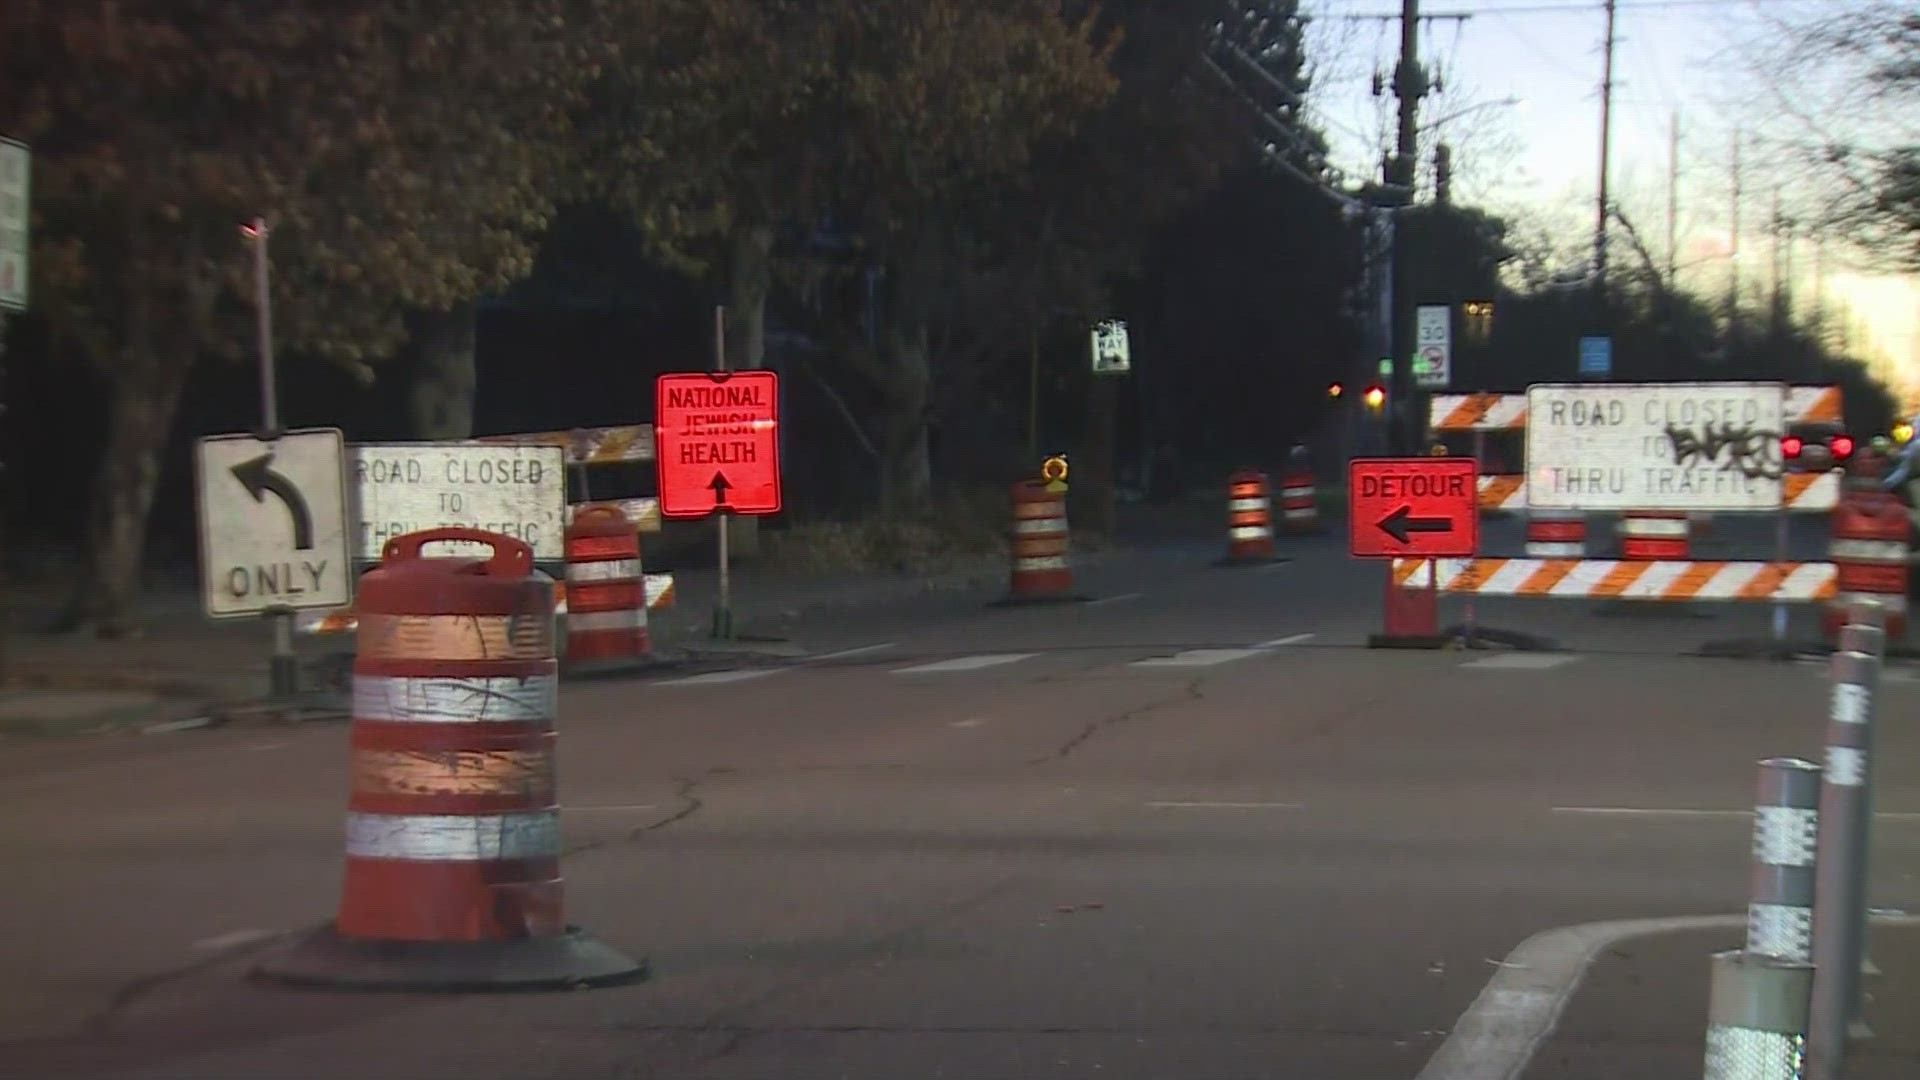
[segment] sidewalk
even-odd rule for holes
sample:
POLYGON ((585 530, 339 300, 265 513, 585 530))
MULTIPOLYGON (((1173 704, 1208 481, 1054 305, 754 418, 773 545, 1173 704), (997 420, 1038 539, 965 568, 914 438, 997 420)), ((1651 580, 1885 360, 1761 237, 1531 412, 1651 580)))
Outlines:
MULTIPOLYGON (((1737 927, 1672 933, 1628 940, 1605 950, 1594 960, 1553 1033, 1539 1046, 1521 1080, 1618 1080, 1621 1076, 1661 1080, 1696 1080, 1703 1075, 1710 955, 1741 946, 1745 930, 1737 927)), ((1856 1044, 1848 1055, 1848 1080, 1910 1080, 1920 1072, 1920 925, 1875 925, 1871 932, 1870 957, 1884 974, 1869 983, 1866 1019, 1875 1037, 1856 1044)))

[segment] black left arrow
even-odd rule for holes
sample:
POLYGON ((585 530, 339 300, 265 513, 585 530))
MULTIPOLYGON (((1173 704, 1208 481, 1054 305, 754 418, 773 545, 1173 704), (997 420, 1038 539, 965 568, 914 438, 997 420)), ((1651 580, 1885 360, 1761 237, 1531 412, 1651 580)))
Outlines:
POLYGON ((727 492, 731 486, 722 472, 716 472, 708 486, 714 493, 716 507, 727 505, 727 492))
POLYGON ((1412 533, 1449 533, 1453 531, 1453 520, 1446 518, 1423 518, 1411 517, 1411 507, 1404 504, 1376 523, 1377 527, 1404 545, 1412 533))
POLYGON ((259 457, 233 466, 231 472, 246 488, 256 502, 264 502, 265 495, 270 492, 277 496, 286 506, 292 520, 295 550, 305 551, 313 548, 313 529, 311 515, 305 499, 290 479, 272 469, 273 453, 269 452, 259 457))

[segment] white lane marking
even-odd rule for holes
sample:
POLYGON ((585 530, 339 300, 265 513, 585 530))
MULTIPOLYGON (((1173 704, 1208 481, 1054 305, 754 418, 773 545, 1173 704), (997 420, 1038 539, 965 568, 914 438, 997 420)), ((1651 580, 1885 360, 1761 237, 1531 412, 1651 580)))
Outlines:
POLYGON ((1255 647, 1261 649, 1274 649, 1303 643, 1317 637, 1316 633, 1309 632, 1295 634, 1261 643, 1255 647))
POLYGON ((951 722, 949 727, 960 728, 972 728, 981 726, 985 721, 975 718, 951 722))
POLYGON ((1084 603, 1082 607, 1091 607, 1124 602, 1142 598, 1145 594, 1138 592, 1133 592, 1094 600, 1084 603))
POLYGON ((832 660, 843 659, 887 650, 895 647, 895 643, 881 643, 859 647, 851 648, 807 658, 806 663, 818 663, 832 660))
MULTIPOLYGON (((1634 807, 1579 806, 1555 806, 1550 811, 1559 814, 1599 816, 1693 817, 1751 818, 1754 811, 1739 809, 1634 807)), ((1874 813, 1875 819, 1920 821, 1920 812, 1883 812, 1874 813)))
POLYGON ((675 679, 656 682, 654 686, 683 686, 725 684, 747 681, 773 675, 784 669, 776 668, 752 668, 750 669, 728 669, 675 679))
POLYGON ((199 950, 220 951, 242 947, 279 936, 279 931, 260 929, 237 929, 198 940, 192 943, 192 947, 199 950))
POLYGON ((988 654, 967 656, 897 669, 891 672, 896 675, 912 675, 935 674, 969 671, 1019 662, 1034 657, 1036 653, 988 654))
MULTIPOLYGON (((1528 938, 1499 964, 1499 970, 1453 1027, 1452 1032, 1417 1076, 1415 1080, 1512 1080, 1523 1072, 1539 1044, 1551 1033, 1593 959, 1606 947, 1641 936, 1702 929, 1740 928, 1746 925, 1745 914, 1599 922, 1547 930, 1528 938)), ((1910 925, 1910 919, 1886 919, 1899 925, 1910 925)))
POLYGON ((1744 915, 1602 922, 1543 931, 1527 939, 1501 962, 1499 969, 1417 1076, 1415 1080, 1511 1080, 1523 1071, 1539 1043, 1551 1032, 1593 958, 1609 944, 1644 935, 1693 929, 1744 926, 1744 915))
POLYGON ((1274 809, 1301 810, 1305 809, 1305 804, 1280 802, 1236 801, 1151 801, 1146 804, 1149 808, 1162 809, 1274 809))
POLYGON ((1263 654, 1265 650, 1258 648, 1239 648, 1235 649, 1200 649, 1183 651, 1172 656, 1153 657, 1132 662, 1129 666, 1138 667, 1207 667, 1231 662, 1263 654))
POLYGON ((1571 663, 1575 658, 1571 656, 1536 653, 1506 653, 1462 663, 1461 668, 1504 670, 1547 670, 1571 663))
POLYGON ((1258 573, 1265 573, 1284 568, 1291 565, 1290 561, 1282 560, 1277 560, 1251 568, 1258 573))

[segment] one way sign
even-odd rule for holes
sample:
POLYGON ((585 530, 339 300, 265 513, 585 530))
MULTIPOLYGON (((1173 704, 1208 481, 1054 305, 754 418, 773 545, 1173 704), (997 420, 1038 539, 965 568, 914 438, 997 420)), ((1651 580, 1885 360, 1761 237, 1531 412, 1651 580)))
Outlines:
POLYGON ((1397 459, 1353 459, 1349 466, 1349 523, 1350 555, 1363 558, 1422 557, 1469 557, 1476 554, 1478 534, 1477 473, 1475 459, 1462 457, 1426 457, 1397 459))
POLYGON ((210 617, 240 617, 269 611, 340 607, 352 601, 352 583, 344 479, 344 441, 338 428, 293 430, 272 441, 239 434, 204 437, 198 444, 196 467, 203 607, 210 617))

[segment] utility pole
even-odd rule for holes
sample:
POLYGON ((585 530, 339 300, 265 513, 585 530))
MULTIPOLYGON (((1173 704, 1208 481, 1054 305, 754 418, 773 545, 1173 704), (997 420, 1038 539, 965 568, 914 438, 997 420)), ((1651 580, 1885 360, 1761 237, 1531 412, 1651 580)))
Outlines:
POLYGON ((1599 156, 1594 247, 1594 269, 1601 310, 1604 318, 1606 282, 1608 267, 1607 239, 1609 220, 1609 181, 1611 118, 1614 83, 1614 68, 1617 0, 1606 0, 1605 7, 1606 24, 1602 81, 1599 144, 1599 156))
MULTIPOLYGON (((1389 210, 1396 218, 1413 200, 1417 159, 1417 120, 1419 104, 1430 86, 1418 58, 1419 0, 1402 0, 1400 54, 1392 85, 1398 101, 1398 126, 1396 147, 1386 179, 1389 210)), ((1407 455, 1417 450, 1421 420, 1413 406, 1414 389, 1411 358, 1413 346, 1412 307, 1404 232, 1396 219, 1391 256, 1392 301, 1389 406, 1389 444, 1394 452, 1407 455)))
POLYGON ((1672 112, 1670 120, 1666 221, 1666 275, 1669 288, 1677 288, 1677 248, 1678 232, 1677 228, 1680 136, 1679 110, 1675 108, 1672 112))

